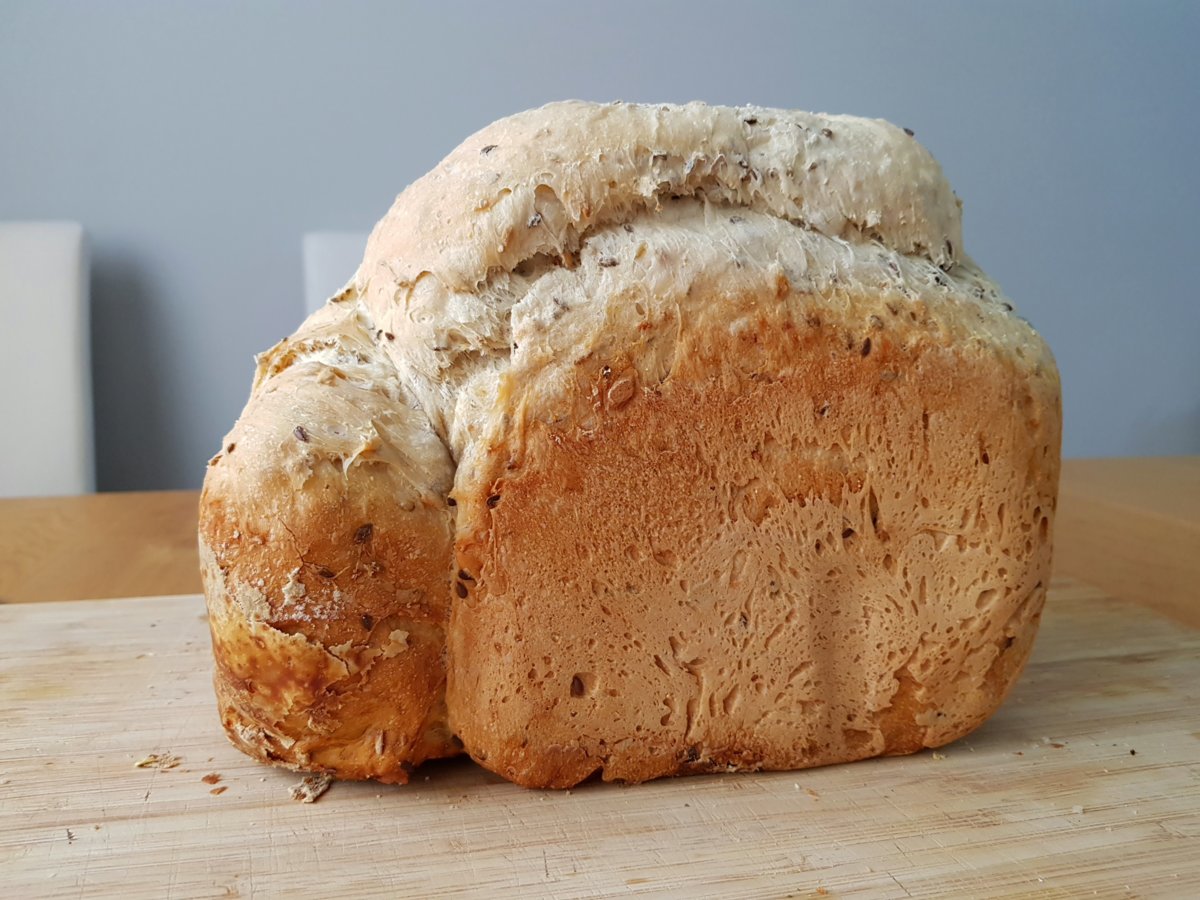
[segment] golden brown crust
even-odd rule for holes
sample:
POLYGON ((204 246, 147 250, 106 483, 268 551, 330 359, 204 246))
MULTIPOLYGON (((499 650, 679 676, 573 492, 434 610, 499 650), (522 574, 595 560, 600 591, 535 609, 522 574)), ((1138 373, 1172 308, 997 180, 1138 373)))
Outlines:
POLYGON ((328 322, 320 317, 260 361, 260 379, 245 413, 210 466, 200 507, 201 555, 216 665, 215 682, 223 725, 235 744, 260 760, 347 777, 405 782, 409 768, 425 759, 460 752, 444 721, 444 626, 448 611, 452 520, 445 502, 452 466, 434 437, 422 433, 387 382, 388 367, 371 360, 370 344, 356 315, 347 311, 328 322), (423 473, 430 484, 413 483, 414 473, 423 473))
POLYGON ((727 319, 750 307, 762 311, 759 326, 739 339, 713 329, 684 335, 679 365, 663 383, 613 391, 632 370, 622 356, 591 357, 578 366, 576 408, 560 427, 537 420, 496 451, 476 493, 460 497, 459 559, 474 578, 451 618, 449 704, 454 728, 479 763, 527 787, 568 787, 593 774, 630 781, 701 771, 791 769, 940 746, 973 730, 998 706, 1029 653, 1048 580, 1059 439, 1057 376, 1052 367, 1031 370, 989 348, 947 341, 954 325, 931 308, 924 323, 898 322, 880 295, 859 295, 837 314, 821 298, 800 297, 782 305, 775 296, 701 299, 707 307, 728 303, 727 319))

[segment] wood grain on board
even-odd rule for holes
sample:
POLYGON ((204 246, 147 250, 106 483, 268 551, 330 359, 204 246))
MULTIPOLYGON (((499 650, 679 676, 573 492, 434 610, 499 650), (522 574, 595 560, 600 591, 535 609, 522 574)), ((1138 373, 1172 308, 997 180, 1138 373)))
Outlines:
POLYGON ((523 791, 462 760, 422 767, 408 787, 337 783, 314 804, 297 803, 288 796, 297 775, 256 765, 229 746, 219 729, 209 682, 211 664, 203 605, 198 597, 0 606, 5 651, 0 657, 0 877, 9 896, 248 897, 253 895, 586 897, 650 892, 692 897, 831 896, 841 897, 1010 896, 1200 896, 1200 632, 1075 582, 1059 580, 1053 586, 1033 659, 1002 710, 977 733, 939 752, 797 772, 694 777, 633 786, 590 783, 568 792, 523 791))

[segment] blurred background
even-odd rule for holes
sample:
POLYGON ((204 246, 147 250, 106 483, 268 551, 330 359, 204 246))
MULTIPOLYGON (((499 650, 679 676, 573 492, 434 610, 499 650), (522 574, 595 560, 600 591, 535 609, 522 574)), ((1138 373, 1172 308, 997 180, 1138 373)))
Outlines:
POLYGON ((749 103, 882 117, 912 129, 939 160, 965 205, 966 247, 1050 341, 1063 372, 1066 456, 1200 454, 1200 308, 1190 246, 1200 191, 1199 7, 1192 3, 844 3, 742 2, 424 4, 384 2, 53 2, 0 0, 0 223, 1 288, 0 329, 6 441, 37 453, 68 418, 94 442, 94 485, 102 490, 194 488, 248 395, 254 355, 294 329, 305 314, 305 289, 317 296, 351 275, 367 232, 399 192, 472 132, 496 118, 555 99, 749 103), (54 263, 61 285, 38 276, 38 248, 10 226, 43 221, 77 222, 81 229, 52 229, 54 263), (31 385, 49 377, 81 386, 83 405, 21 404, 31 385), (79 331, 41 307, 42 289, 73 297, 84 313, 79 331))

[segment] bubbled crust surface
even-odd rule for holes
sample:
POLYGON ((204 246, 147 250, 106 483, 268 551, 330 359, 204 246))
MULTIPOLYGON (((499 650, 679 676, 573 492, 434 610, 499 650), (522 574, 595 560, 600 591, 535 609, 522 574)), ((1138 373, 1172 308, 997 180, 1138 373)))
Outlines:
POLYGON ((466 498, 458 545, 470 598, 455 607, 450 632, 452 723, 477 761, 525 786, 568 787, 591 775, 633 781, 689 772, 800 768, 943 745, 971 731, 997 708, 1029 654, 1048 583, 1058 444, 1057 380, 1052 367, 1034 376, 989 348, 949 341, 954 326, 922 303, 917 324, 877 295, 849 294, 832 311, 826 298, 765 293, 698 301, 759 324, 740 333, 707 323, 683 334, 668 378, 648 383, 626 354, 608 352, 575 362, 574 415, 535 417, 495 451, 484 491, 466 498))
POLYGON ((681 199, 594 235, 576 268, 545 275, 513 312, 514 339, 522 349, 499 385, 505 413, 462 462, 479 480, 459 483, 458 553, 467 599, 454 607, 449 637, 451 723, 477 761, 529 786, 569 786, 593 774, 630 781, 696 771, 797 768, 942 745, 972 730, 998 706, 1030 651, 1048 580, 1060 437, 1059 378, 1045 346, 968 261, 949 273, 927 262, 798 230, 770 215, 681 199))
POLYGON ((215 685, 223 723, 233 743, 261 760, 345 777, 405 781, 410 767, 424 759, 459 752, 444 723, 444 630, 448 609, 452 523, 446 503, 453 470, 443 446, 408 400, 352 303, 321 310, 294 335, 260 358, 255 388, 247 409, 210 465, 201 502, 201 555, 216 664, 215 685))

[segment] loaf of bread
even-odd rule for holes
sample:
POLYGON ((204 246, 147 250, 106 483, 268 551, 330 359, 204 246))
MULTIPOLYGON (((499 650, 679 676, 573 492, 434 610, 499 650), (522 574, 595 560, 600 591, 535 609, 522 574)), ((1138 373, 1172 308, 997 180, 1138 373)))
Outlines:
POLYGON ((233 743, 260 760, 346 778, 402 782, 420 761, 461 753, 522 786, 569 787, 593 775, 633 782, 680 773, 801 768, 940 746, 971 732, 998 707, 1029 655, 1048 584, 1061 429, 1059 377, 1047 346, 962 250, 959 203, 934 161, 909 132, 880 121, 758 108, 559 103, 502 120, 477 133, 401 194, 371 235, 363 263, 344 291, 260 359, 249 404, 206 471, 200 538, 221 718, 233 743))

